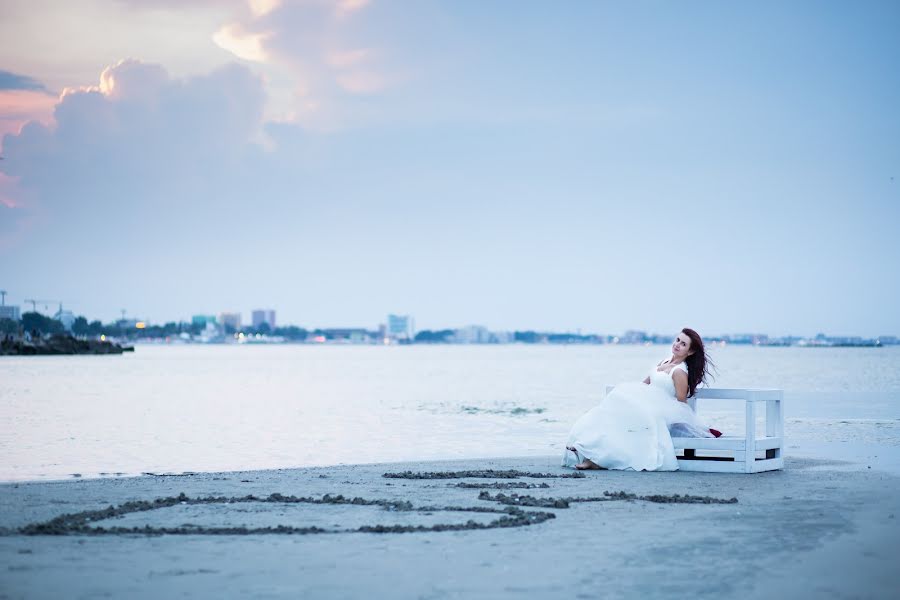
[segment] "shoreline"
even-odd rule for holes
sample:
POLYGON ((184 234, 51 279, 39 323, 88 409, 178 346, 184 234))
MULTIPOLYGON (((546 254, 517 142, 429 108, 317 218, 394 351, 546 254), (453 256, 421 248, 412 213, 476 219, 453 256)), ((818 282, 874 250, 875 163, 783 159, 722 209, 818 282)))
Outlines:
POLYGON ((124 345, 112 341, 77 338, 71 335, 54 335, 46 338, 38 337, 32 340, 18 339, 5 339, 0 342, 0 356, 70 356, 93 355, 120 355, 126 352, 134 352, 134 346, 124 345))
POLYGON ((787 457, 785 470, 759 474, 589 472, 583 477, 511 477, 508 472, 571 476, 554 455, 541 457, 363 464, 328 467, 11 483, 0 484, 0 555, 9 568, 0 575, 0 586, 9 598, 106 595, 146 598, 189 593, 201 595, 286 595, 296 597, 475 597, 638 596, 652 598, 683 596, 748 598, 790 590, 794 597, 890 596, 900 583, 892 558, 900 535, 900 476, 851 462, 787 457), (82 522, 90 527, 121 528, 120 533, 27 536, 19 528, 90 510, 98 520, 82 522), (438 479, 386 478, 384 473, 478 471, 484 476, 438 479), (724 503, 684 502, 686 496, 712 499, 724 503), (516 519, 516 511, 553 516, 516 519), (109 507, 125 507, 121 513, 108 513, 109 507), (840 571, 822 569, 840 562, 840 571))
MULTIPOLYGON (((787 459, 804 461, 811 460, 831 464, 840 464, 842 470, 870 470, 900 477, 900 445, 888 445, 883 443, 860 441, 851 443, 844 441, 815 441, 807 439, 799 440, 789 439, 784 452, 787 459)), ((49 475, 45 477, 16 479, 0 479, 0 488, 11 485, 72 483, 92 481, 121 481, 144 477, 163 478, 186 478, 198 476, 221 476, 237 473, 274 473, 315 469, 337 469, 353 467, 367 467, 411 464, 410 460, 401 458, 394 460, 377 460, 369 462, 324 462, 312 464, 281 466, 269 466, 223 470, 219 469, 187 469, 183 471, 164 471, 76 473, 65 475, 49 475)), ((562 457, 564 444, 560 444, 558 455, 538 454, 525 454, 505 456, 443 457, 423 459, 422 463, 451 463, 461 461, 476 462, 534 460, 540 458, 552 461, 562 457)))

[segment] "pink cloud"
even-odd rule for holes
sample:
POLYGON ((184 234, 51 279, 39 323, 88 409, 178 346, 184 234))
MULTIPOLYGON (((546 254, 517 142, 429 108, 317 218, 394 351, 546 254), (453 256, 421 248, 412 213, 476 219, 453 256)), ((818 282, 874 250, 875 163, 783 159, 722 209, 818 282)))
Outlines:
POLYGON ((251 10, 220 28, 212 38, 217 45, 242 59, 258 63, 272 78, 270 88, 272 105, 278 105, 277 120, 292 120, 317 129, 329 129, 338 124, 347 105, 352 104, 355 96, 373 95, 384 91, 401 80, 385 60, 386 53, 380 48, 380 33, 367 27, 364 12, 374 6, 370 0, 258 0, 251 4, 251 10))
POLYGON ((269 56, 265 49, 265 42, 271 36, 271 32, 258 32, 250 31, 239 23, 232 23, 221 27, 213 36, 214 43, 223 49, 244 60, 255 62, 268 62, 269 56))
POLYGON ((0 171, 0 205, 1 205, 9 209, 13 209, 18 207, 18 203, 14 200, 9 192, 15 186, 16 179, 7 175, 0 171))
POLYGON ((354 50, 340 51, 333 52, 328 55, 327 60, 330 65, 336 68, 348 68, 366 61, 372 54, 371 50, 363 48, 354 50))
POLYGON ((133 59, 126 59, 104 69, 100 76, 99 90, 108 97, 118 99, 145 99, 154 97, 169 81, 168 73, 162 66, 149 64, 133 59))
POLYGON ((370 3, 370 0, 337 0, 335 10, 337 16, 341 18, 349 16, 362 9, 370 3))
POLYGON ((360 71, 355 71, 338 74, 335 79, 343 89, 354 94, 372 94, 384 90, 387 86, 388 82, 386 78, 379 74, 374 72, 360 71))
POLYGON ((0 171, 0 252, 14 246, 21 241, 34 224, 37 212, 33 210, 25 210, 26 206, 21 199, 23 195, 22 190, 18 188, 19 178, 9 176, 0 171))
POLYGON ((33 120, 48 124, 52 122, 54 107, 58 101, 58 97, 42 91, 22 90, 1 90, 0 95, 0 140, 4 134, 17 134, 25 123, 33 120))
POLYGON ((243 66, 230 64, 203 75, 183 79, 173 78, 160 66, 127 59, 103 70, 98 85, 67 89, 39 111, 19 96, 6 94, 5 115, 22 121, 38 115, 43 121, 33 120, 3 138, 3 159, 0 163, 0 249, 8 248, 31 228, 57 226, 73 230, 90 226, 88 214, 127 215, 129 210, 143 210, 137 200, 175 202, 175 197, 187 203, 192 196, 186 191, 199 182, 211 182, 240 166, 242 158, 255 152, 254 140, 260 131, 265 94, 262 80, 243 66))
POLYGON ((266 15, 274 10, 281 4, 281 0, 248 0, 249 7, 253 15, 258 17, 266 15))

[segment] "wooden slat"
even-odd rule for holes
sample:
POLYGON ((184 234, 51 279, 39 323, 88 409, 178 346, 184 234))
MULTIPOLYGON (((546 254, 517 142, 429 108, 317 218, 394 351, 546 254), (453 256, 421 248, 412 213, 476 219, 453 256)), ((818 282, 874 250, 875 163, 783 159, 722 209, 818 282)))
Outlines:
POLYGON ((778 393, 777 407, 778 409, 778 425, 775 430, 775 435, 782 438, 784 437, 784 392, 780 391, 778 393))
MULTIPOLYGON (((756 427, 756 405, 751 395, 745 405, 745 450, 748 456, 752 457, 754 454, 754 450, 756 435, 755 431, 756 427)), ((752 473, 752 466, 748 461, 745 472, 752 473)))
MULTIPOLYGON (((694 393, 694 398, 699 398, 723 400, 745 400, 752 395, 755 402, 760 402, 768 400, 781 400, 783 394, 782 390, 764 389, 718 388, 701 388, 694 393)), ((609 393, 617 386, 611 385, 606 385, 606 393, 609 393)))
MULTIPOLYGON (((722 456, 699 456, 692 454, 685 454, 685 456, 676 456, 677 460, 692 461, 729 461, 734 462, 734 457, 728 456, 724 456, 724 452, 722 456)), ((693 452, 691 449, 685 452, 693 452)))
POLYGON ((780 399, 782 393, 781 390, 771 389, 740 389, 718 388, 701 388, 695 392, 695 397, 703 399, 742 400, 747 400, 752 396, 752 401, 764 401, 780 399))
POLYGON ((734 473, 755 473, 783 469, 784 465, 783 457, 774 459, 762 460, 758 459, 747 463, 739 461, 697 460, 688 460, 678 459, 679 470, 689 472, 734 473))
MULTIPOLYGON (((673 444, 676 449, 715 450, 746 450, 745 438, 741 437, 724 436, 719 438, 692 438, 672 437, 673 444)), ((783 443, 783 439, 778 437, 756 437, 754 450, 766 450, 770 449, 781 448, 783 443)))
POLYGON ((760 450, 781 449, 783 446, 783 437, 762 437, 760 438, 756 438, 755 450, 760 450))
MULTIPOLYGON (((754 401, 758 401, 781 400, 783 391, 774 389, 747 389, 725 388, 701 388, 696 391, 693 399, 711 399, 734 400, 747 400, 751 395, 754 401)), ((607 394, 614 389, 615 385, 606 385, 606 392, 607 394)))
POLYGON ((701 455, 696 454, 694 450, 685 450, 684 456, 676 457, 680 460, 727 460, 741 462, 745 461, 746 452, 742 450, 719 450, 715 451, 705 450, 700 451, 705 453, 701 455))
POLYGON ((699 460, 678 460, 678 466, 680 471, 697 472, 726 473, 745 473, 744 463, 740 462, 709 461, 699 460))
POLYGON ((715 450, 742 449, 745 447, 744 439, 740 437, 723 437, 717 438, 698 438, 672 437, 673 444, 676 449, 692 449, 715 450))
POLYGON ((774 437, 778 435, 777 430, 778 425, 777 420, 778 409, 777 406, 778 401, 770 400, 766 402, 766 407, 765 411, 766 415, 766 436, 774 437))

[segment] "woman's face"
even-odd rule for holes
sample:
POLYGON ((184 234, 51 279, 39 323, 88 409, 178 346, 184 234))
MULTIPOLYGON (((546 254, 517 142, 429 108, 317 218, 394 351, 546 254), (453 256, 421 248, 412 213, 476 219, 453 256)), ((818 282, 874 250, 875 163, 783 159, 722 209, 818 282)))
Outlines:
POLYGON ((679 333, 675 339, 672 346, 672 352, 673 356, 676 361, 682 361, 692 354, 691 347, 691 341, 690 337, 683 333, 679 333))

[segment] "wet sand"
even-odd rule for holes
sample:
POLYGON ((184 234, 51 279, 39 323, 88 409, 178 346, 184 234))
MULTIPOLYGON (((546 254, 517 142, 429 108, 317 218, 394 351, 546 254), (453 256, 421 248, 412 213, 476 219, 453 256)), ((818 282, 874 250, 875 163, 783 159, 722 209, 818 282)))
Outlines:
POLYGON ((707 597, 714 598, 892 598, 900 586, 900 571, 895 566, 900 543, 900 477, 856 463, 788 458, 785 471, 748 475, 592 471, 581 479, 558 467, 557 457, 476 460, 10 484, 0 485, 0 598, 182 597, 403 598, 707 597))

